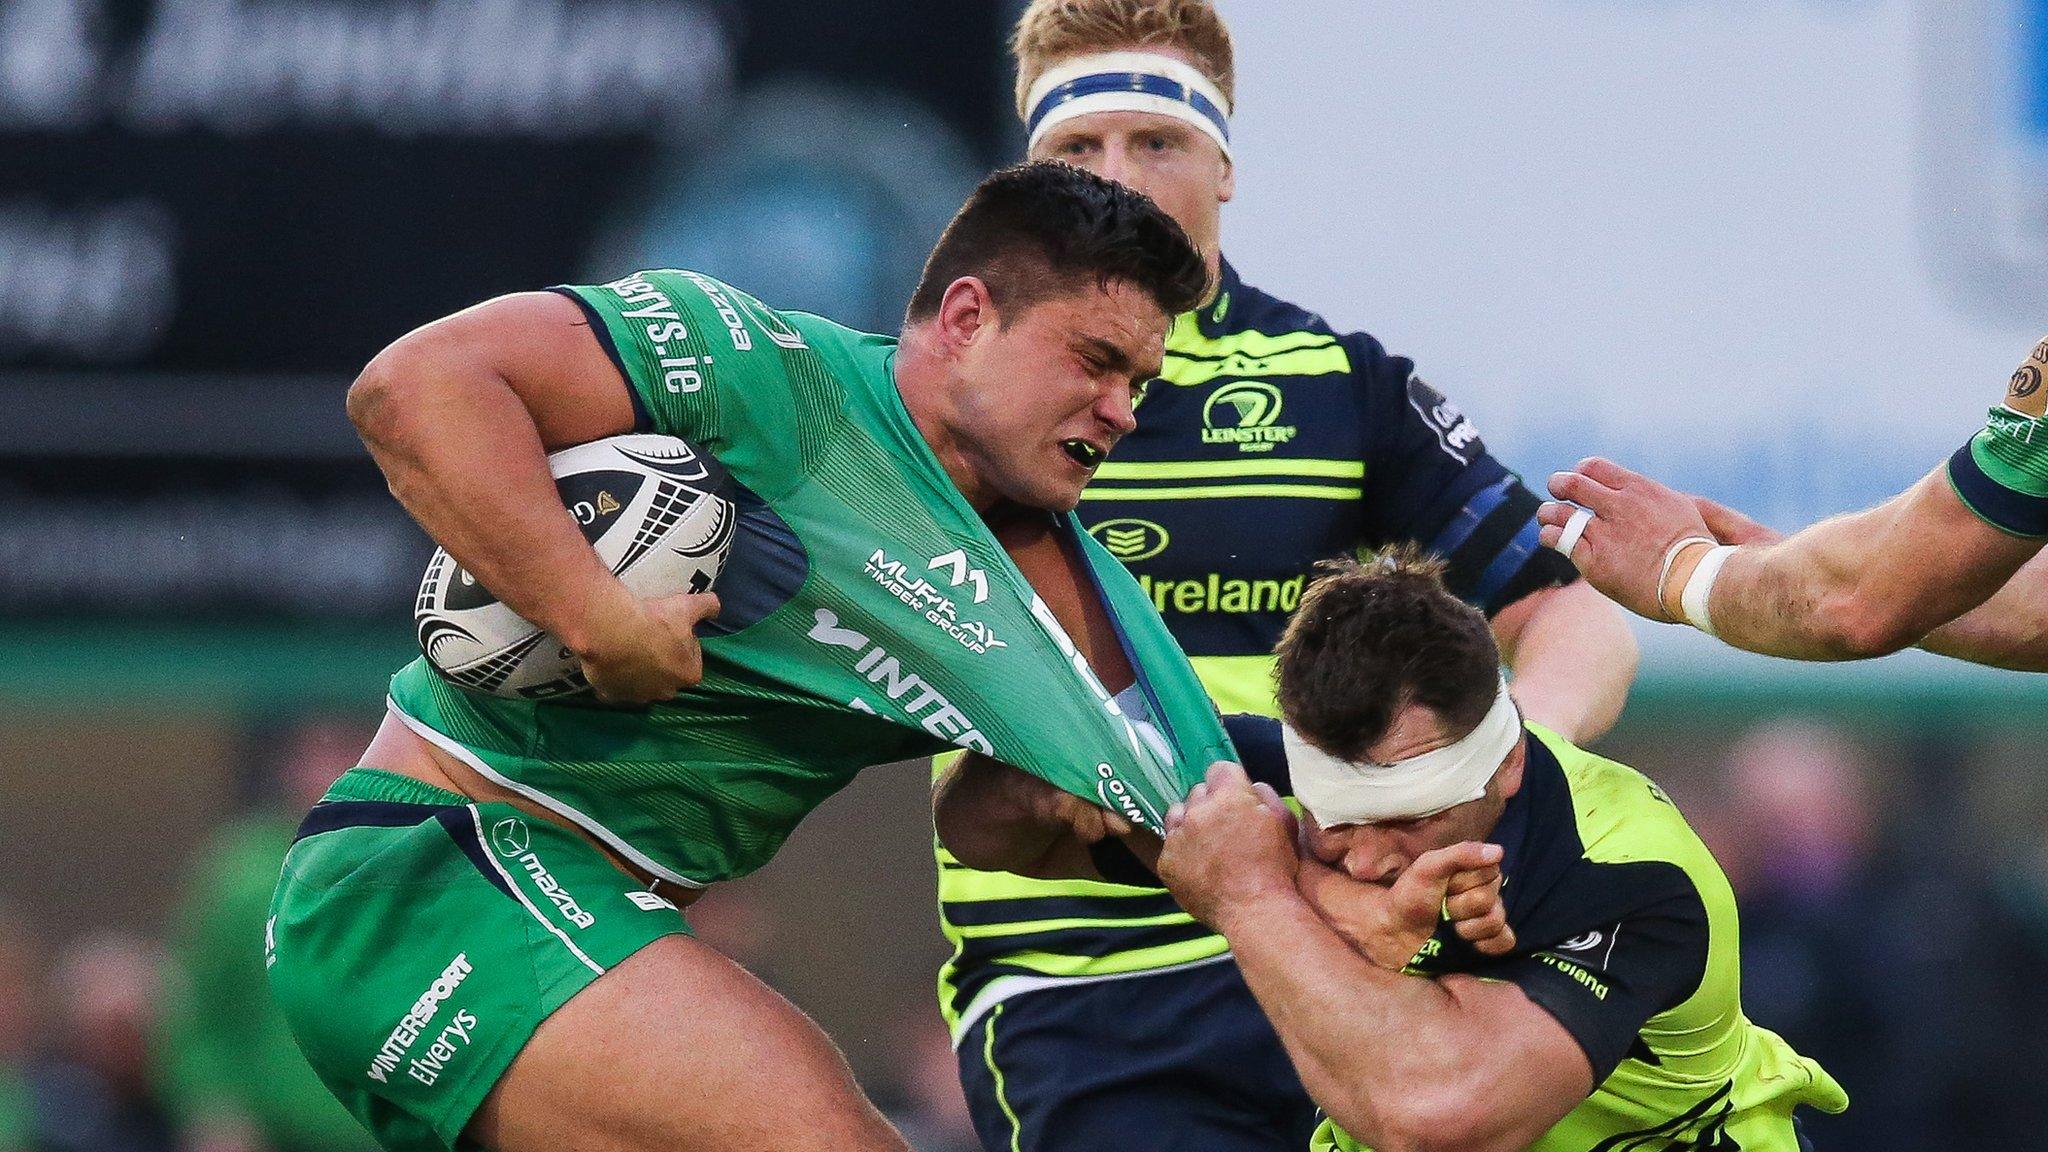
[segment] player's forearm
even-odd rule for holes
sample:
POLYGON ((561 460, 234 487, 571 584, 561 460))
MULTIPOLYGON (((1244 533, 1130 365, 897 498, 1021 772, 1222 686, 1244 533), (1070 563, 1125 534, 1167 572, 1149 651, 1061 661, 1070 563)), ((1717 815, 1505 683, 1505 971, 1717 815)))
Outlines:
POLYGON ((1046 875, 1057 848, 1068 837, 1068 829, 1045 818, 1030 796, 1033 787, 1052 787, 1010 766, 970 751, 947 768, 934 783, 934 825, 940 841, 953 856, 966 866, 985 871, 1004 871, 1033 876, 1046 875))
POLYGON ((1713 586, 1708 608, 1718 636, 1732 646, 1804 660, 1842 660, 1884 655, 1914 644, 1930 631, 1978 605, 1995 592, 2025 556, 2003 562, 2010 550, 1978 537, 1992 534, 1957 501, 1939 468, 1903 494, 1873 509, 1831 518, 1773 544, 1744 547, 1730 554, 1713 586))
POLYGON ((1977 608, 1928 634, 1919 647, 1953 658, 2018 671, 2048 672, 2048 552, 2037 554, 1993 596, 1977 608))
POLYGON ((1553 730, 1575 743, 1586 743, 1606 733, 1621 715, 1638 666, 1638 647, 1622 611, 1587 582, 1578 581, 1566 586, 1541 590, 1508 606, 1494 620, 1505 658, 1513 673, 1513 696, 1526 718, 1553 730))
POLYGON ((539 431, 519 396, 501 379, 455 353, 413 347, 411 336, 384 352, 366 368, 348 394, 348 412, 396 498, 434 540, 506 605, 581 653, 592 643, 590 622, 604 601, 630 595, 604 566, 565 511, 550 476, 539 431))
POLYGON ((1274 898, 1218 919, 1248 985, 1274 1026, 1312 1098, 1353 1137, 1381 1152, 1454 1147, 1485 1150, 1519 1147, 1512 1135, 1487 1131, 1493 1127, 1474 1106, 1483 1103, 1488 1078, 1476 1062, 1494 1051, 1488 1039, 1438 981, 1388 971, 1360 956, 1303 901, 1274 898))

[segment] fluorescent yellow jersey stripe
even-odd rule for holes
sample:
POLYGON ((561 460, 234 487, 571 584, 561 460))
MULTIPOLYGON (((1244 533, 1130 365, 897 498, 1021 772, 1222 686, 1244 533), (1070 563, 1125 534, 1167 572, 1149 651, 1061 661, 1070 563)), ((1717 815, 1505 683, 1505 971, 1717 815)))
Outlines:
POLYGON ((1330 332, 1296 331, 1274 335, 1256 331, 1232 332, 1213 337, 1201 335, 1195 313, 1185 313, 1176 317, 1165 342, 1168 356, 1186 359, 1218 359, 1231 356, 1262 358, 1305 350, 1338 347, 1338 337, 1330 332))
POLYGON ((1083 491, 1083 500, 1113 500, 1146 501, 1226 499, 1248 497, 1260 497, 1355 501, 1362 499, 1360 488, 1302 484, 1237 484, 1170 488, 1134 488, 1091 485, 1083 491))
POLYGON ((1240 459, 1236 460, 1133 462, 1107 461, 1097 467, 1096 481, 1162 481, 1242 477, 1310 477, 1359 481, 1365 477, 1366 469, 1363 460, 1285 459, 1240 459))
POLYGON ((1219 360, 1191 360, 1178 355, 1168 355, 1159 379, 1167 383, 1183 387, 1197 386, 1225 376, 1239 377, 1311 376, 1348 375, 1351 370, 1350 358, 1342 347, 1332 343, 1327 346, 1306 348, 1262 356, 1234 353, 1219 360))
POLYGON ((1246 713, 1274 717, 1279 716, 1274 675, 1275 658, 1269 655, 1190 657, 1197 674, 1223 714, 1246 713))

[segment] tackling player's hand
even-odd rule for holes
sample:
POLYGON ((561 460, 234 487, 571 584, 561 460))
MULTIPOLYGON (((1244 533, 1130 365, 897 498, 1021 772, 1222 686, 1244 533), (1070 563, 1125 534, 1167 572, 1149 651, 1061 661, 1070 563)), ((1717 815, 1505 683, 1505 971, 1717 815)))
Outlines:
POLYGON ((1538 508, 1541 544, 1555 548, 1577 504, 1594 514, 1569 557, 1594 588, 1631 611, 1658 621, 1674 618, 1659 598, 1663 559, 1674 544, 1687 537, 1715 538, 1694 498, 1609 461, 1596 457, 1583 460, 1572 470, 1552 474, 1548 488, 1557 499, 1538 508))
POLYGON ((1436 931, 1441 918, 1450 920, 1456 932, 1485 954, 1498 955, 1513 950, 1516 936, 1507 925, 1499 864, 1501 851, 1497 845, 1464 842, 1422 854, 1389 887, 1360 881, 1312 860, 1304 862, 1299 881, 1300 891, 1320 916, 1362 955, 1377 965, 1395 971, 1404 969, 1436 931))
POLYGON ((1220 761, 1209 768, 1205 782, 1195 786, 1186 799, 1168 809, 1167 834, 1157 864, 1157 872, 1185 910, 1217 930, 1232 911, 1273 896, 1295 897, 1294 883, 1300 864, 1297 821, 1270 786, 1252 783, 1240 765, 1220 761))
POLYGON ((1060 829, 1088 846, 1114 836, 1124 836, 1133 832, 1133 826, 1122 816, 1019 769, 1012 768, 1003 775, 1003 783, 1010 800, 1029 815, 1031 820, 1043 827, 1060 829))
POLYGON ((1711 535, 1721 544, 1738 546, 1772 544, 1784 539, 1786 534, 1762 524, 1742 513, 1703 496, 1693 496, 1693 501, 1705 522, 1711 535))
POLYGON ((694 629, 700 623, 719 614, 720 602, 714 593, 686 594, 642 600, 614 582, 618 594, 587 618, 589 640, 577 652, 584 675, 601 701, 635 705, 667 700, 700 682, 703 674, 702 650, 694 629))

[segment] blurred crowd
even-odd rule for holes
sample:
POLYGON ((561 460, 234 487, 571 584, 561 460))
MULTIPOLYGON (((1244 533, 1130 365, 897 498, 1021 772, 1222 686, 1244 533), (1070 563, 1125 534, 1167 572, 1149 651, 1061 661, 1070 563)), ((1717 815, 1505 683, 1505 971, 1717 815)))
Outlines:
MULTIPOLYGON (((1678 798, 1721 859, 1742 901, 1745 1004, 1751 1016, 1828 1065, 1853 1096, 1846 1116, 1806 1118, 1817 1148, 1867 1152, 2018 1152, 2048 1148, 2048 1096, 2038 1085, 2048 1059, 2048 987, 2036 976, 2048 962, 2048 826, 2004 859, 1953 847, 1986 841, 1956 824, 1967 816, 1889 799, 1856 740, 1838 729, 1790 721, 1757 727, 1678 798)), ((269 890, 300 813, 360 751, 361 729, 320 720, 253 734, 242 813, 225 822, 189 867, 165 938, 36 921, 0 903, 0 1152, 362 1152, 373 1145, 310 1075, 268 1001, 261 948, 269 890)), ((905 1005, 884 1082, 867 1085, 921 1152, 972 1152, 974 1146, 945 1032, 926 1005, 905 1005)), ((741 895, 692 909, 700 934, 774 983, 771 913, 741 895)))

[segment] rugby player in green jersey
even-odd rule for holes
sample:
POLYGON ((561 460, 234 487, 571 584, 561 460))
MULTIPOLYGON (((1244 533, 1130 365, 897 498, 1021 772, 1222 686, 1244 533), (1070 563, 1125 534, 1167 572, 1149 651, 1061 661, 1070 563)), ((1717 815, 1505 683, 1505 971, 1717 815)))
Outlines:
POLYGON ((1911 488, 1874 508, 1833 518, 1786 537, 1708 499, 1690 496, 1604 459, 1592 458, 1551 478, 1552 501, 1540 510, 1543 542, 1564 552, 1596 587, 1649 619, 1690 624, 1738 648, 1803 660, 1852 660, 1884 655, 1914 644, 1955 658, 2018 670, 2048 671, 2048 559, 2040 551, 2048 530, 2048 340, 2042 341, 2012 376, 2002 403, 1991 410, 1985 428, 1911 488))
POLYGON ((1301 821, 1235 764, 1217 765, 1170 816, 1158 871, 1184 906, 1221 931, 1327 1119, 1311 1144, 1319 1152, 1619 1152, 1634 1149, 1794 1152, 1803 1145, 1792 1113, 1799 1104, 1840 1112, 1847 1095, 1823 1069, 1744 1017, 1740 1001, 1737 909, 1724 874, 1668 798, 1645 777, 1524 721, 1497 673, 1497 651, 1481 615, 1443 590, 1432 564, 1385 556, 1335 568, 1312 585, 1280 645, 1279 690, 1284 719, 1267 751, 1239 743, 1247 767, 1279 758, 1305 815, 1301 821))
MULTIPOLYGON (((1059 158, 1144 191, 1178 220, 1203 252, 1213 282, 1201 307, 1178 317, 1168 334, 1164 370, 1138 408, 1138 425, 1082 495, 1081 519, 1138 577, 1223 712, 1273 714, 1272 649, 1317 560, 1393 544, 1414 542, 1447 559, 1452 589, 1488 614, 1513 671, 1515 697, 1531 716, 1583 742, 1601 734, 1618 714, 1633 674, 1636 650, 1622 613, 1537 542, 1536 495, 1486 449, 1469 418, 1369 334, 1336 329, 1312 311, 1246 283, 1220 242, 1236 173, 1229 113, 1237 92, 1230 32, 1209 0, 1035 0, 1016 24, 1017 99, 1033 158, 1059 158)), ((1226 942, 1188 917, 1157 884, 1048 831, 1005 846, 992 823, 977 819, 971 860, 939 854, 939 891, 944 929, 956 948, 939 981, 977 1131, 988 1152, 1121 1152, 1137 1124, 1156 1142, 1216 1152, 1297 1152, 1315 1125, 1315 1110, 1230 961, 1226 942), (1026 879, 1062 857, 1111 869, 1079 879, 1026 879)))
POLYGON ((869 765, 927 756, 949 745, 999 757, 1124 810, 1114 819, 1076 798, 1071 809, 1091 832, 1149 824, 1230 745, 1198 681, 1135 582, 1071 518, 1083 484, 1131 423, 1134 392, 1157 372, 1168 319, 1198 298, 1205 270, 1176 224, 1140 195, 1069 166, 1035 163, 993 174, 963 207, 932 254, 899 340, 855 332, 815 316, 777 311, 703 274, 647 271, 607 284, 501 297, 423 327, 379 354, 350 391, 348 410, 400 501, 480 584, 578 654, 597 698, 516 699, 469 691, 416 660, 392 679, 389 714, 368 750, 302 823, 269 911, 267 959, 272 987, 299 1044, 327 1086, 393 1152, 475 1146, 502 1152, 806 1148, 906 1152, 820 1030, 763 984, 689 935, 679 907, 704 886, 765 863, 803 815, 869 765), (683 438, 716 462, 738 526, 717 594, 638 600, 601 564, 561 504, 544 453, 637 429, 683 438))

